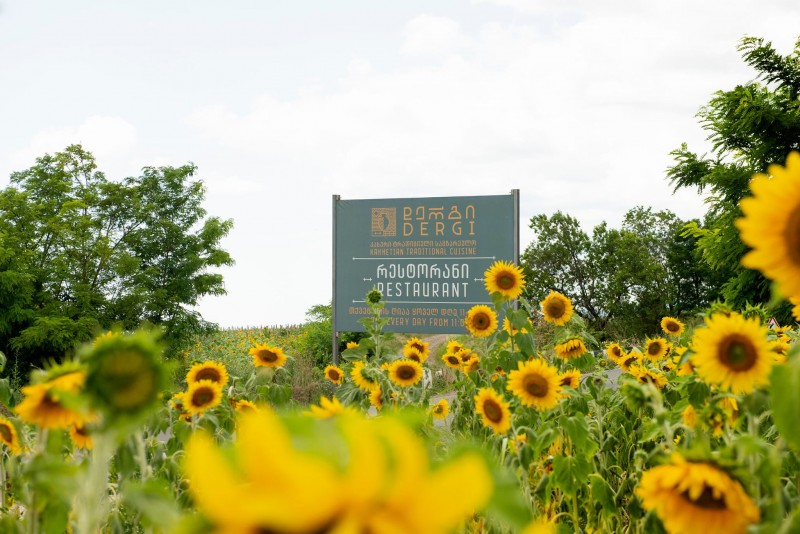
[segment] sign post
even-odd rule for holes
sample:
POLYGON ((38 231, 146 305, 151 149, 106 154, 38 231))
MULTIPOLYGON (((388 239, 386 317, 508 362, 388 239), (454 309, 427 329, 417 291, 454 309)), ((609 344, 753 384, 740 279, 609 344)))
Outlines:
MULTIPOLYGON (((464 320, 468 310, 476 304, 492 304, 484 284, 484 272, 494 262, 500 260, 517 263, 519 256, 519 191, 514 189, 509 195, 357 200, 343 200, 335 194, 333 198, 333 343, 337 344, 337 331, 365 331, 358 320, 371 314, 365 299, 366 293, 374 288, 381 292, 386 303, 382 314, 389 320, 386 331, 413 333, 465 333, 464 320)), ((334 346, 335 362, 339 359, 334 346)))

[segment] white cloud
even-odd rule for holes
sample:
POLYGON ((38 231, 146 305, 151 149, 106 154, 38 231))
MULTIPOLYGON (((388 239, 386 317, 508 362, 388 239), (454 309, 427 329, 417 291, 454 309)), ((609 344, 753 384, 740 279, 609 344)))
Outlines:
MULTIPOLYGON (((395 34, 360 55, 347 51, 350 60, 334 79, 313 76, 305 87, 248 86, 244 77, 235 96, 213 86, 181 126, 190 130, 177 133, 176 125, 154 120, 140 133, 123 118, 93 116, 75 127, 43 130, 25 147, 14 153, 16 169, 31 165, 34 157, 81 140, 103 161, 130 171, 143 164, 170 163, 171 147, 153 148, 142 140, 185 137, 183 148, 200 167, 198 177, 208 184, 208 214, 235 218, 235 228, 222 244, 238 262, 224 272, 229 295, 204 299, 200 308, 205 318, 227 325, 301 322, 306 309, 330 298, 331 194, 352 198, 498 194, 521 189, 522 247, 530 241, 527 222, 532 215, 561 209, 578 218, 588 230, 603 219, 617 226, 626 210, 638 205, 671 210, 686 219, 705 212, 701 199, 691 190, 674 195, 665 178, 671 151, 685 141, 701 153, 709 148, 695 115, 717 89, 728 89, 753 77, 735 49, 744 34, 766 37, 786 54, 796 38, 800 6, 787 0, 766 3, 755 0, 653 0, 648 2, 579 0, 488 0, 480 7, 481 21, 464 6, 434 14, 413 15, 397 24, 395 34)), ((280 52, 293 59, 290 67, 303 71, 309 54, 325 56, 333 51, 290 46, 282 41, 280 52)), ((252 57, 269 53, 253 44, 252 57)))
POLYGON ((137 131, 133 124, 120 117, 92 115, 76 126, 52 127, 43 129, 36 133, 26 146, 11 152, 8 162, 10 169, 1 169, 6 177, 10 172, 27 168, 35 164, 35 159, 47 153, 58 152, 73 144, 80 144, 94 155, 98 162, 101 170, 108 171, 109 167, 104 164, 119 168, 116 164, 128 158, 137 148, 138 140, 137 131))
POLYGON ((404 30, 404 40, 400 49, 401 54, 411 56, 422 56, 445 57, 469 45, 469 39, 462 33, 459 22, 451 18, 424 14, 416 17, 408 22, 404 30))

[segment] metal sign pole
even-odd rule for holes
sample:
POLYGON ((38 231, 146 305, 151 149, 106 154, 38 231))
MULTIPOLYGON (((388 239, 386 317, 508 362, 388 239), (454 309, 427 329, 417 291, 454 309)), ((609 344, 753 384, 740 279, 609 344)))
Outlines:
POLYGON ((520 259, 520 232, 519 228, 520 220, 520 189, 512 189, 511 194, 513 198, 513 202, 514 216, 513 220, 514 242, 514 262, 518 267, 520 259))
POLYGON ((338 335, 336 317, 336 264, 337 260, 336 253, 336 240, 337 230, 336 226, 337 214, 337 204, 341 197, 335 194, 332 197, 332 227, 333 231, 332 244, 332 292, 331 307, 332 347, 332 353, 333 365, 339 366, 338 335))

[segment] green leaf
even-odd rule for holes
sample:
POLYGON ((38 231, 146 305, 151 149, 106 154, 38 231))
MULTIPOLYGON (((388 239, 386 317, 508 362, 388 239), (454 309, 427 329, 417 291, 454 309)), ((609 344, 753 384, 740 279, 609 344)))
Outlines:
POLYGON ((7 378, 2 378, 4 379, 0 379, 0 403, 7 407, 10 407, 11 400, 12 398, 12 394, 9 382, 7 378))
POLYGON ((68 531, 67 525, 70 507, 67 501, 56 501, 54 502, 49 502, 41 514, 41 526, 44 533, 49 534, 61 534, 68 531))
POLYGON ((552 476, 556 487, 560 489, 567 495, 572 496, 576 494, 581 487, 583 487, 592 469, 590 462, 585 457, 573 457, 557 456, 553 458, 553 469, 552 476))
POLYGON ((536 354, 536 349, 534 340, 533 335, 527 332, 520 332, 513 336, 519 348, 519 351, 528 357, 536 354))
POLYGON ((567 437, 572 441, 573 449, 576 453, 581 454, 588 458, 592 456, 598 448, 598 444, 592 439, 590 433, 586 419, 582 412, 572 416, 563 416, 558 420, 564 430, 567 437))
POLYGON ((290 385, 281 385, 275 384, 270 386, 267 392, 267 399, 273 404, 277 406, 286 404, 292 398, 292 389, 290 385))
POLYGON ((123 488, 123 503, 136 511, 141 515, 142 521, 146 526, 156 527, 160 530, 170 531, 180 518, 180 512, 172 496, 172 492, 167 483, 157 479, 151 479, 144 482, 136 481, 127 481, 123 488))
POLYGON ((507 316, 512 327, 518 330, 522 329, 524 327, 528 326, 529 322, 529 317, 527 312, 523 309, 518 309, 516 310, 512 310, 507 313, 507 316))
POLYGON ((592 473, 589 477, 590 490, 592 499, 595 503, 599 503, 602 507, 604 516, 607 517, 615 516, 617 513, 617 507, 614 500, 614 492, 603 477, 596 473, 592 473))
POLYGON ((784 365, 774 366, 770 378, 770 392, 772 401, 773 419, 778 430, 789 445, 800 451, 800 427, 797 423, 797 415, 800 411, 800 359, 794 358, 784 365))

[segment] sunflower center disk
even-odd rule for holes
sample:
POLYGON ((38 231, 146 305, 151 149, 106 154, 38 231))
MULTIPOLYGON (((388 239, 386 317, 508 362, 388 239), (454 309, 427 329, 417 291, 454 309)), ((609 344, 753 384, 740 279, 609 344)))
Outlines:
POLYGON ((482 330, 488 328, 490 321, 488 316, 484 314, 477 314, 474 319, 474 324, 476 328, 482 330))
POLYGON ((727 508, 724 498, 720 497, 715 497, 713 493, 713 489, 705 485, 702 492, 697 500, 692 500, 689 495, 688 491, 681 493, 682 497, 689 502, 703 509, 716 510, 723 510, 727 508))
POLYGON ((547 380, 543 377, 538 375, 532 375, 525 378, 523 386, 526 392, 535 397, 543 397, 547 395, 549 389, 547 380))
POLYGON ((277 360, 277 356, 274 352, 263 350, 265 351, 261 351, 259 355, 262 360, 266 362, 273 362, 277 360))
POLYGON ((213 382, 217 383, 221 381, 221 377, 218 371, 214 369, 210 369, 206 368, 197 373, 196 381, 205 380, 209 380, 213 382))
POLYGON ((409 380, 415 377, 416 373, 412 367, 408 366, 398 367, 397 374, 398 377, 404 380, 409 380))
POLYGON ((791 260, 796 265, 800 265, 800 207, 796 207, 791 213, 788 218, 784 234, 786 245, 787 254, 791 260))
POLYGON ((755 366, 757 358, 756 351, 750 340, 745 337, 738 334, 733 334, 723 341, 719 354, 719 358, 721 363, 733 371, 740 372, 746 371, 755 366))
POLYGON ((7 443, 11 443, 13 436, 12 436, 10 428, 6 425, 0 425, 0 439, 5 442, 7 443))
POLYGON ((501 288, 505 290, 511 289, 515 283, 515 279, 508 274, 504 273, 497 278, 497 285, 501 288))
POLYGON ((564 314, 566 310, 565 304, 560 300, 552 300, 547 303, 546 310, 547 314, 554 319, 560 319, 564 314))
POLYGON ((336 381, 339 380, 339 373, 336 371, 329 371, 329 376, 332 380, 336 381))
POLYGON ((502 420, 503 415, 501 407, 493 401, 487 400, 484 404, 484 414, 491 422, 496 423, 502 420))
POLYGON ((202 406, 212 401, 214 396, 212 392, 207 389, 201 389, 196 391, 193 397, 192 401, 195 406, 202 406))

